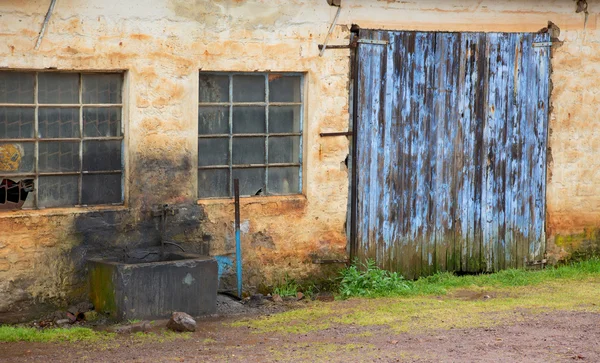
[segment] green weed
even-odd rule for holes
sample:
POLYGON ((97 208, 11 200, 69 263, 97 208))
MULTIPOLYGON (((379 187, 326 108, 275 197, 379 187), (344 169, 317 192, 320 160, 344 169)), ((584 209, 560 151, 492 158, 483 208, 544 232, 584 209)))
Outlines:
POLYGON ((291 278, 286 274, 283 280, 273 288, 273 293, 281 296, 282 297, 295 297, 298 291, 299 286, 295 280, 291 278))

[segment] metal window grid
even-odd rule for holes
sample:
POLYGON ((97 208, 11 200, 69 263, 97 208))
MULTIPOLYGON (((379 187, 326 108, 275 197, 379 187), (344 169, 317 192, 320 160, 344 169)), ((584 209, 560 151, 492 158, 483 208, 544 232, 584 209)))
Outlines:
MULTIPOLYGON (((48 72, 22 71, 16 71, 14 72, 34 73, 34 103, 0 103, 0 107, 19 107, 34 108, 34 138, 0 138, 0 143, 34 142, 34 168, 33 173, 9 173, 3 174, 3 177, 26 178, 30 177, 34 179, 35 192, 33 194, 33 208, 22 208, 25 209, 43 209, 38 204, 38 182, 39 176, 54 176, 79 175, 78 186, 78 204, 68 207, 83 207, 88 206, 81 203, 82 199, 82 193, 83 175, 102 174, 121 174, 121 183, 123 191, 124 181, 124 169, 123 165, 124 161, 123 154, 121 157, 122 166, 120 170, 94 171, 83 171, 83 141, 89 141, 100 140, 104 141, 115 140, 121 140, 121 153, 125 152, 123 142, 124 138, 123 103, 99 104, 83 103, 83 74, 124 74, 121 72, 72 72, 78 74, 79 89, 78 90, 78 103, 72 104, 42 104, 38 102, 38 77, 40 73, 50 73, 48 72), (79 171, 65 172, 38 172, 39 148, 39 141, 46 142, 53 142, 70 141, 79 142, 79 171), (79 138, 43 138, 39 137, 39 128, 38 119, 40 107, 63 108, 78 108, 79 122, 79 138), (121 119, 120 128, 121 136, 115 137, 84 137, 83 112, 84 108, 110 108, 119 108, 121 113, 121 119)), ((115 203, 101 204, 104 205, 123 205, 124 196, 122 191, 121 202, 115 203)), ((62 71, 59 73, 71 73, 62 71)))
POLYGON ((228 196, 207 197, 197 196, 201 199, 215 199, 233 196, 233 169, 255 168, 254 169, 264 168, 265 171, 263 181, 265 188, 263 195, 282 195, 269 193, 268 178, 269 180, 269 167, 298 167, 299 171, 298 180, 298 190, 292 194, 300 194, 303 189, 302 183, 303 147, 304 95, 304 76, 302 73, 280 72, 261 72, 257 73, 241 72, 218 72, 202 71, 200 75, 228 76, 229 80, 228 89, 229 93, 228 98, 228 102, 198 102, 198 107, 228 107, 229 120, 228 121, 229 133, 223 134, 198 134, 199 139, 220 138, 229 138, 228 161, 228 165, 222 165, 198 166, 198 170, 229 169, 229 174, 228 187, 229 192, 228 196), (265 133, 253 133, 233 134, 233 108, 237 106, 260 106, 265 107, 265 133), (246 138, 248 137, 265 137, 265 156, 264 163, 258 164, 233 164, 233 138, 246 138), (241 75, 264 76, 265 88, 264 102, 233 102, 233 77, 241 75), (275 74, 285 76, 295 76, 300 78, 300 102, 269 102, 269 75, 275 74), (269 108, 272 106, 299 106, 300 111, 299 118, 299 132, 283 133, 269 133, 269 108), (269 137, 276 137, 279 136, 295 136, 299 137, 298 158, 298 163, 268 163, 269 157, 268 153, 269 149, 269 137))

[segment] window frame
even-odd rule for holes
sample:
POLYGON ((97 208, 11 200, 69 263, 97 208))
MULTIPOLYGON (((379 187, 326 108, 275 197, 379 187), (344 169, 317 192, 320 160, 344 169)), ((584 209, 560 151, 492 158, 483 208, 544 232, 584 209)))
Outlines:
POLYGON ((24 205, 20 208, 0 209, 0 213, 23 210, 28 211, 65 208, 78 208, 124 206, 127 186, 125 182, 126 178, 126 147, 125 143, 126 123, 125 117, 126 113, 126 89, 127 79, 125 70, 71 70, 5 69, 1 72, 26 73, 34 73, 34 83, 33 87, 34 97, 33 103, 0 103, 0 107, 13 108, 29 108, 34 109, 33 138, 0 138, 0 143, 34 143, 34 163, 32 172, 10 172, 5 174, 0 171, 0 175, 4 178, 27 179, 34 179, 33 201, 31 206, 24 205), (39 148, 40 142, 79 142, 79 171, 63 171, 39 172, 39 148), (47 138, 39 137, 39 108, 77 108, 78 112, 79 137, 64 138, 66 137, 47 138), (39 103, 39 76, 44 73, 78 74, 78 103, 39 103), (70 176, 78 176, 77 204, 45 207, 39 205, 38 193, 39 189, 39 177, 50 176, 70 176), (83 171, 84 157, 83 145, 85 141, 121 141, 121 169, 117 170, 89 171, 83 171), (121 103, 83 103, 83 75, 97 75, 99 74, 117 74, 121 76, 121 103), (121 197, 119 202, 96 204, 82 204, 83 181, 84 175, 114 175, 120 173, 121 197), (120 114, 120 136, 85 136, 83 114, 85 108, 119 108, 120 114))
MULTIPOLYGON (((228 102, 201 102, 199 98, 200 90, 197 98, 197 110, 203 107, 228 107, 228 133, 214 134, 202 134, 198 131, 198 142, 202 139, 228 139, 228 146, 227 165, 200 165, 200 155, 198 155, 197 174, 202 170, 228 170, 228 195, 207 197, 200 195, 199 185, 196 189, 198 200, 231 199, 234 194, 233 188, 234 170, 239 169, 264 169, 263 183, 264 189, 260 195, 273 197, 280 196, 293 196, 302 195, 304 190, 303 180, 304 166, 304 122, 306 102, 305 91, 305 84, 306 74, 302 72, 291 72, 265 71, 257 72, 223 71, 200 71, 198 75, 198 82, 200 86, 200 79, 203 75, 228 76, 228 102), (233 133, 233 127, 234 107, 265 107, 265 133, 233 133), (233 80, 234 76, 263 76, 265 81, 264 102, 237 102, 233 100, 234 85, 233 80), (233 164, 233 138, 251 138, 264 137, 264 162, 251 164, 233 164), (299 78, 299 102, 270 102, 269 78, 272 74, 299 78), (298 163, 269 163, 269 137, 298 137, 298 163), (298 107, 299 111, 298 122, 298 132, 291 132, 281 133, 269 132, 269 109, 271 107, 298 107), (269 167, 279 168, 288 167, 298 167, 298 189, 289 193, 269 193, 269 167)), ((259 195, 239 195, 244 198, 259 196, 259 195)))

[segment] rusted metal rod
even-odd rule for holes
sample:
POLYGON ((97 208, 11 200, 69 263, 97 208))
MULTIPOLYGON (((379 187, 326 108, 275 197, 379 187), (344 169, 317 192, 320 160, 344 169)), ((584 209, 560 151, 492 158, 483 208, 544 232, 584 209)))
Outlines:
POLYGON ((51 2, 48 11, 46 15, 36 43, 34 49, 38 50, 40 46, 48 24, 50 18, 56 3, 56 0, 51 0, 51 2))
POLYGON ((242 258, 240 224, 240 206, 239 179, 233 179, 234 185, 234 190, 235 212, 235 227, 236 249, 236 264, 237 286, 238 297, 242 299, 242 258))

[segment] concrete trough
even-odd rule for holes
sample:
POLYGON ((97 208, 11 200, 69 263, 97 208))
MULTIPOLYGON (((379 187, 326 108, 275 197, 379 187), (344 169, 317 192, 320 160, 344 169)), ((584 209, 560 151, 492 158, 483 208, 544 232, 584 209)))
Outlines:
POLYGON ((218 267, 215 258, 185 253, 168 253, 161 259, 159 254, 149 254, 143 259, 123 259, 125 260, 93 258, 88 260, 89 270, 90 298, 98 312, 107 313, 115 320, 168 318, 175 311, 183 311, 195 317, 215 313, 218 281, 218 267))

